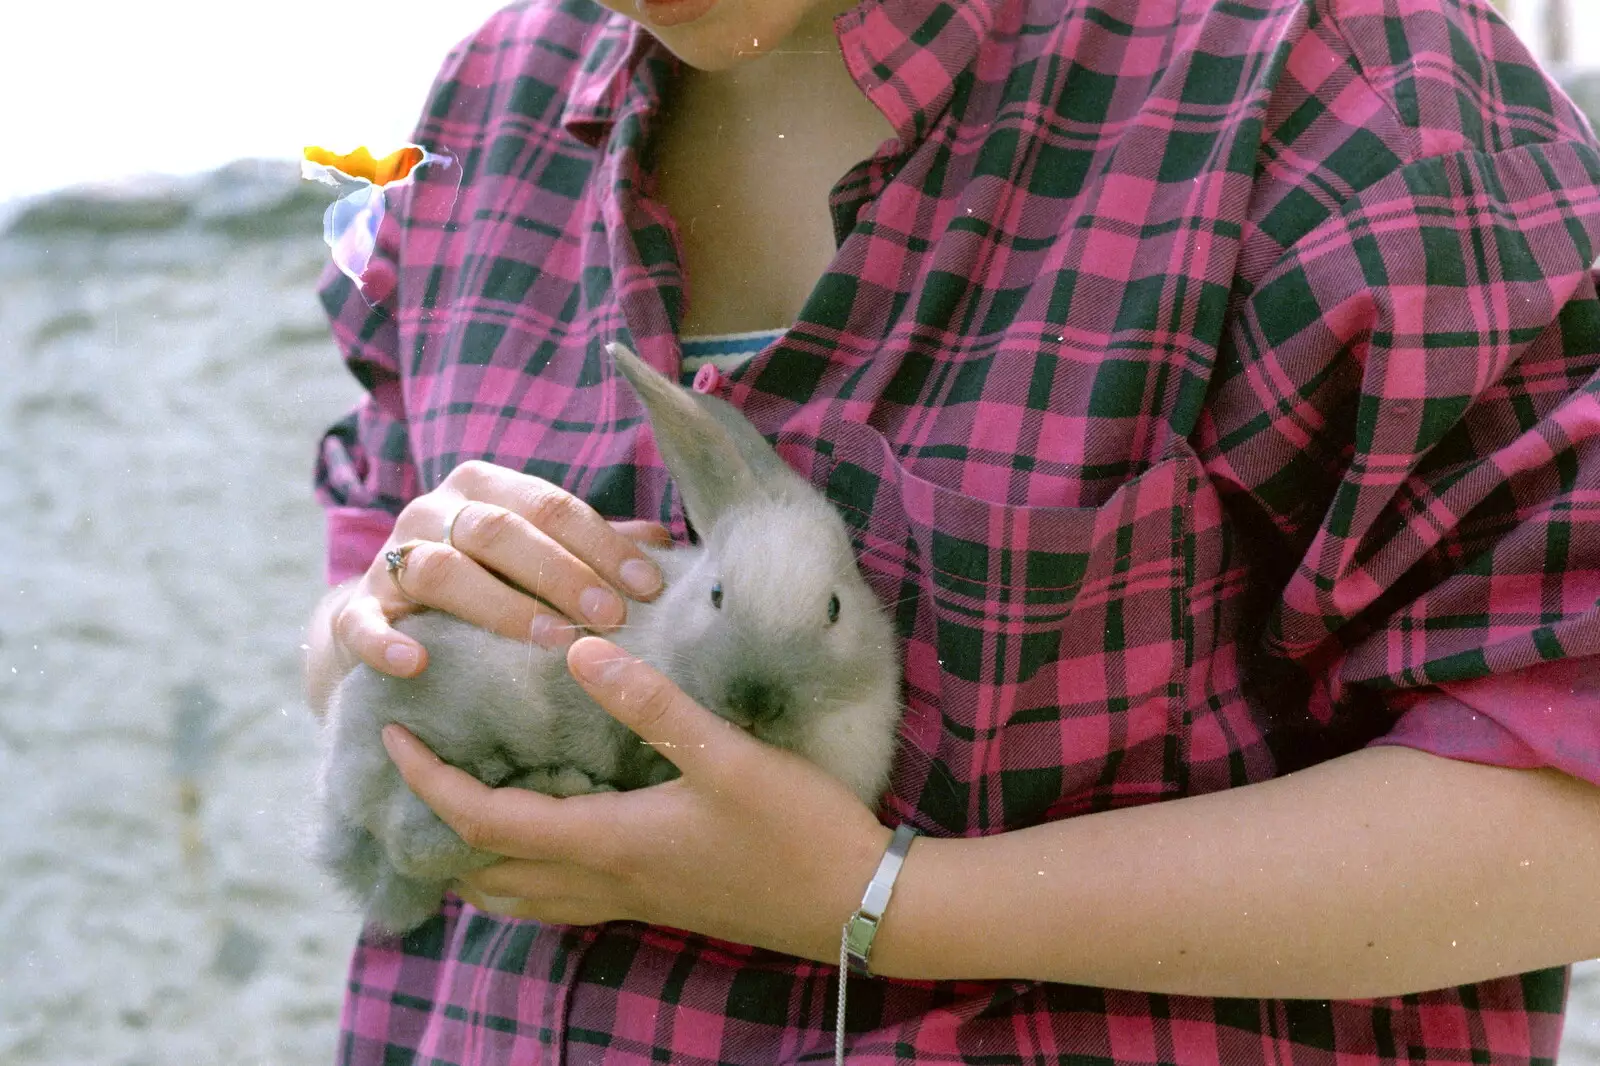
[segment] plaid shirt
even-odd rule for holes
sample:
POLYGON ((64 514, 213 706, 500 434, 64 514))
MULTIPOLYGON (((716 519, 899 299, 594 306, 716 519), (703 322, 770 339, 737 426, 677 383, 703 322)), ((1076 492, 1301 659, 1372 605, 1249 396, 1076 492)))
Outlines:
MULTIPOLYGON (((1400 743, 1503 766, 1549 765, 1600 782, 1600 702, 1579 660, 1600 650, 1600 304, 1590 270, 1600 229, 1600 151, 1587 125, 1483 0, 868 0, 839 23, 846 63, 899 135, 840 180, 830 200, 839 252, 791 330, 741 368, 700 382, 740 407, 848 516, 868 579, 893 610, 904 642, 907 713, 884 815, 932 835, 974 835, 1251 783, 1373 743, 1400 743)), ((369 397, 322 441, 318 487, 329 509, 331 577, 365 568, 403 503, 475 456, 559 482, 606 514, 684 522, 630 394, 602 367, 601 344, 622 337, 662 370, 676 370, 685 286, 672 220, 652 195, 647 144, 674 62, 645 32, 583 0, 509 8, 451 55, 428 104, 417 140, 460 161, 459 173, 424 177, 394 204, 362 289, 331 272, 322 292, 340 346, 369 397)), ((454 901, 402 943, 368 936, 354 954, 341 1062, 760 1064, 829 1059, 835 968, 636 923, 572 929, 495 919, 454 901)), ((1567 978, 1560 969, 1427 994, 1364 1002, 1210 1000, 1025 982, 858 982, 850 1000, 852 1063, 1205 1063, 1552 1062, 1567 978)))

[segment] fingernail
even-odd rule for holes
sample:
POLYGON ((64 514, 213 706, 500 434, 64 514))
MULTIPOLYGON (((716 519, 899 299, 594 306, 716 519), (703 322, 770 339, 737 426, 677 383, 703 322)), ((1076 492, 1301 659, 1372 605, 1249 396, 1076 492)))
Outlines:
POLYGON ((589 622, 601 625, 607 625, 620 621, 625 611, 622 601, 615 593, 606 588, 592 587, 581 593, 579 603, 580 611, 589 622))
POLYGON ((401 674, 409 674, 415 671, 418 661, 417 651, 411 646, 404 643, 396 642, 390 644, 385 651, 385 660, 387 664, 401 674))
POLYGON ((582 680, 597 684, 605 684, 614 681, 626 666, 627 660, 624 654, 614 647, 607 647, 603 642, 595 641, 594 646, 581 649, 574 655, 569 656, 569 662, 573 671, 582 680))
POLYGON ((392 758, 402 753, 413 759, 417 758, 438 762, 438 758, 426 745, 421 743, 405 729, 397 724, 391 722, 381 730, 381 737, 386 749, 392 758))
POLYGON ((637 596, 648 596, 659 590, 662 584, 662 578, 658 567, 648 561, 637 559, 631 559, 624 562, 619 569, 619 575, 622 583, 629 592, 637 596))
POLYGON ((565 625, 550 615, 540 613, 534 616, 530 624, 530 636, 533 642, 543 647, 554 649, 566 646, 572 642, 573 634, 570 626, 565 625))

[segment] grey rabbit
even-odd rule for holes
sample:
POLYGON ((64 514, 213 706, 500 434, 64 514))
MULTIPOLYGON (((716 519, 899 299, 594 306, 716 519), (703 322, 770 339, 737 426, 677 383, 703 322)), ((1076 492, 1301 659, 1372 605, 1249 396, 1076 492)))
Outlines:
MULTIPOLYGON (((784 464, 759 433, 728 403, 678 387, 619 344, 606 350, 643 402, 663 458, 701 540, 700 546, 650 552, 666 576, 666 590, 652 603, 630 603, 628 624, 613 639, 660 670, 699 703, 768 742, 812 760, 873 805, 885 788, 901 713, 897 640, 885 611, 857 570, 849 538, 839 515, 811 485, 784 464)), ((428 648, 430 665, 415 679, 397 679, 360 665, 340 684, 332 700, 319 785, 315 857, 366 909, 369 920, 392 933, 406 932, 436 912, 448 881, 499 858, 470 848, 406 787, 384 751, 379 734, 384 723, 402 723, 444 759, 492 785, 520 787, 558 796, 644 787, 678 776, 674 766, 591 701, 566 670, 564 654, 494 635, 442 613, 424 611, 397 626, 428 648)))

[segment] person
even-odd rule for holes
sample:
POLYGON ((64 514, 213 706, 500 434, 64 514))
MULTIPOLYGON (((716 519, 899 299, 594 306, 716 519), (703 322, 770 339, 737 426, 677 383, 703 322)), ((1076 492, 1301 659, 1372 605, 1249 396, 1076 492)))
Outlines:
POLYGON ((427 651, 391 625, 422 607, 559 649, 601 705, 678 764, 682 777, 651 789, 559 799, 478 784, 393 729, 385 742, 409 785, 469 841, 508 858, 463 879, 438 916, 402 939, 367 932, 354 952, 342 1024, 340 1062, 758 1064, 826 1061, 831 1051, 840 934, 900 823, 917 829, 862 977, 848 982, 850 1063, 1552 1062, 1570 962, 1600 954, 1600 469, 1600 302, 1591 268, 1600 234, 1600 144, 1485 0, 582 0, 510 6, 452 53, 427 102, 416 141, 455 160, 395 199, 361 284, 330 270, 321 296, 364 399, 322 439, 318 468, 334 585, 311 621, 307 687, 317 707, 356 661, 402 677, 426 669, 427 651), (889 792, 873 811, 816 768, 731 728, 605 640, 660 583, 641 546, 690 534, 634 400, 601 356, 617 340, 671 374, 708 342, 746 355, 704 364, 694 387, 735 404, 848 517, 863 568, 903 638, 905 712, 889 792))

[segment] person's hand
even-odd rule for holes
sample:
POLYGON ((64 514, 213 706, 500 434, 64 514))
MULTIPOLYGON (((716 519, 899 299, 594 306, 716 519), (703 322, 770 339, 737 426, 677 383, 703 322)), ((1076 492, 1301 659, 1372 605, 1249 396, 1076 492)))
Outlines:
POLYGON ((457 889, 470 903, 499 914, 568 924, 637 919, 822 961, 836 960, 841 926, 856 907, 891 834, 847 787, 797 755, 766 745, 697 704, 651 667, 602 639, 584 638, 568 649, 568 662, 578 680, 601 706, 676 764, 683 776, 650 788, 558 799, 515 788, 494 789, 441 761, 399 725, 385 728, 384 742, 409 787, 471 846, 508 856, 507 860, 464 876, 457 889))
POLYGON ((652 522, 608 522, 575 496, 541 479, 481 461, 468 461, 449 473, 439 488, 406 504, 385 547, 330 615, 331 634, 343 661, 358 660, 394 676, 413 676, 426 666, 426 649, 393 627, 393 622, 424 607, 442 610, 500 635, 556 647, 570 643, 584 629, 605 633, 625 622, 624 595, 647 601, 661 590, 661 573, 640 548, 640 543, 668 544, 667 530, 652 522), (386 557, 397 551, 403 554, 403 564, 394 571, 386 557))

